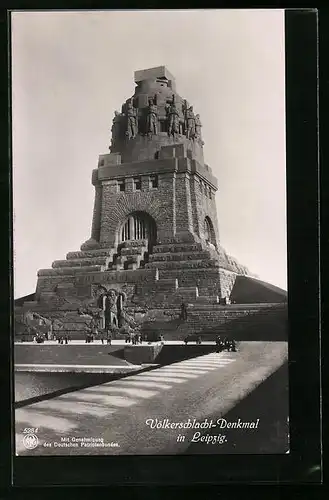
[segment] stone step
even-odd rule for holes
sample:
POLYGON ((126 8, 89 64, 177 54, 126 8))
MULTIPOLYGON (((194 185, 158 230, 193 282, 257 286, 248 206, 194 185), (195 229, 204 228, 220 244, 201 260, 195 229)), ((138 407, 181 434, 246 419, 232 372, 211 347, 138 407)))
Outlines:
POLYGON ((123 264, 126 262, 131 263, 135 263, 139 264, 142 259, 141 260, 141 255, 119 255, 115 260, 115 264, 123 264))
POLYGON ((187 293, 192 292, 196 294, 197 297, 198 295, 198 288, 195 286, 179 286, 178 288, 180 292, 185 292, 187 293))
POLYGON ((198 287, 199 291, 199 296, 212 297, 219 295, 219 287, 217 286, 207 286, 207 287, 200 285, 200 279, 199 281, 198 287))
MULTIPOLYGON (((177 289, 177 281, 172 279, 165 279, 159 280, 153 283, 145 284, 140 284, 136 285, 135 291, 137 295, 142 295, 140 296, 149 295, 154 295, 162 291, 168 291, 175 292, 177 289)), ((153 298, 156 299, 156 297, 153 298)))
POLYGON ((170 252, 164 253, 154 253, 149 256, 149 261, 152 262, 175 261, 189 261, 202 260, 206 260, 210 259, 210 253, 206 251, 200 252, 191 252, 169 253, 170 252))
POLYGON ((180 261, 174 262, 176 261, 152 262, 148 262, 145 266, 145 268, 152 269, 156 268, 161 269, 201 269, 205 270, 210 269, 219 268, 218 262, 211 260, 191 260, 189 261, 180 261))
POLYGON ((153 253, 166 253, 171 252, 169 253, 188 252, 198 252, 203 250, 202 248, 202 244, 200 243, 182 243, 178 244, 167 244, 157 245, 153 247, 153 253))
POLYGON ((122 249, 124 248, 139 247, 143 247, 148 248, 148 240, 146 239, 142 239, 144 240, 136 240, 126 241, 120 244, 120 248, 122 249))
POLYGON ((177 289, 178 285, 178 280, 175 278, 163 278, 163 277, 157 280, 156 280, 155 284, 164 283, 171 283, 175 285, 177 289))
POLYGON ((218 296, 209 295, 209 296, 202 295, 201 297, 200 294, 197 298, 197 303, 208 304, 214 304, 218 303, 218 296))
POLYGON ((201 312, 210 314, 217 313, 217 311, 222 313, 226 312, 231 313, 234 311, 238 311, 242 312, 246 311, 250 313, 257 313, 261 311, 265 314, 271 314, 272 311, 275 315, 275 310, 282 309, 286 309, 283 305, 279 307, 277 304, 272 304, 268 303, 258 304, 254 304, 234 304, 226 305, 218 304, 214 305, 192 304, 191 303, 190 310, 192 314, 201 312))
POLYGON ((52 267, 53 268, 59 268, 78 267, 82 267, 98 265, 104 266, 109 262, 110 258, 108 255, 107 257, 101 256, 103 257, 85 258, 78 259, 62 260, 57 260, 53 262, 52 267))
POLYGON ((141 255, 131 255, 127 256, 123 255, 124 256, 118 256, 113 263, 109 265, 109 268, 113 270, 113 269, 117 270, 117 271, 126 269, 129 270, 135 270, 139 268, 141 263, 143 259, 141 255))
POLYGON ((140 255, 140 256, 144 255, 145 252, 147 252, 147 247, 128 247, 126 248, 122 248, 120 252, 121 256, 129 256, 140 255))
POLYGON ((88 250, 82 251, 70 252, 66 255, 66 259, 69 260, 81 259, 85 258, 104 257, 112 257, 114 250, 109 248, 110 249, 100 249, 88 250))
POLYGON ((199 295, 217 295, 219 287, 220 279, 218 268, 212 268, 202 269, 198 268, 194 269, 188 268, 190 269, 185 268, 183 269, 159 269, 159 278, 166 277, 174 277, 178 279, 179 286, 198 286, 199 291, 199 295))
POLYGON ((42 277, 47 276, 58 276, 65 275, 72 276, 80 274, 99 272, 103 270, 101 265, 92 265, 94 266, 72 267, 60 268, 44 269, 40 269, 37 274, 42 277))
POLYGON ((177 289, 177 293, 179 296, 183 296, 185 300, 196 300, 198 296, 197 294, 197 290, 192 288, 193 289, 183 288, 179 288, 177 289))

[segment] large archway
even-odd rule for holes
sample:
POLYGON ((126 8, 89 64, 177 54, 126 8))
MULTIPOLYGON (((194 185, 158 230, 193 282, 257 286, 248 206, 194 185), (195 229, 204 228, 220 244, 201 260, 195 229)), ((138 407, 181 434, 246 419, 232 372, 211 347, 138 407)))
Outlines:
POLYGON ((149 245, 153 246, 156 242, 157 234, 156 224, 153 218, 148 214, 144 212, 135 212, 130 214, 121 226, 119 232, 119 243, 123 243, 129 241, 144 240, 148 240, 149 245))
POLYGON ((207 244, 210 244, 216 246, 216 237, 213 224, 211 220, 208 216, 206 216, 204 222, 204 233, 205 239, 207 244))
POLYGON ((136 211, 130 214, 119 227, 118 242, 118 256, 127 255, 124 259, 124 269, 129 269, 131 264, 132 264, 135 269, 133 262, 137 263, 137 267, 143 267, 148 262, 149 256, 152 252, 157 240, 157 229, 155 220, 146 212, 136 211), (130 249, 128 254, 123 250, 124 247, 129 247, 130 249))

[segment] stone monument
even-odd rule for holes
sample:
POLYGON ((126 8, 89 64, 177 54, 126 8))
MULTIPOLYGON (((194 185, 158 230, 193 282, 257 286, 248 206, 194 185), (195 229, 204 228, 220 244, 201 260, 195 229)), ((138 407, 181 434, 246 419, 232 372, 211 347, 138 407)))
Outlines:
POLYGON ((21 309, 38 310, 49 316, 60 317, 62 309, 74 322, 74 313, 80 306, 100 307, 104 312, 104 329, 111 323, 119 326, 123 296, 126 309, 132 312, 139 307, 169 308, 182 302, 198 305, 204 303, 217 305, 222 299, 228 299, 237 276, 249 276, 249 270, 226 254, 220 243, 215 196, 219 183, 204 159, 200 116, 194 113, 193 107, 176 92, 175 79, 164 66, 135 72, 136 91, 122 106, 122 113, 116 112, 113 122, 110 152, 99 155, 98 166, 92 171, 92 182, 95 192, 91 237, 81 245, 80 251, 69 252, 64 260, 55 260, 51 268, 39 270, 35 298, 23 305, 21 309))

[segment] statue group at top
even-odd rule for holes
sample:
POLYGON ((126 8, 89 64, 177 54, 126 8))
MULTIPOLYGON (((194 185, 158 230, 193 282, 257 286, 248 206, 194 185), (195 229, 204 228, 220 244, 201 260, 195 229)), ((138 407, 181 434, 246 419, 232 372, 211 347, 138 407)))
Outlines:
POLYGON ((184 117, 183 124, 180 120, 179 112, 176 103, 175 95, 173 94, 171 102, 167 105, 166 110, 168 118, 168 127, 167 132, 169 136, 182 135, 186 135, 187 138, 192 140, 201 139, 201 123, 199 114, 195 115, 194 114, 192 106, 188 106, 186 99, 183 103, 182 109, 184 117))
POLYGON ((133 103, 133 99, 128 100, 121 113, 115 111, 112 128, 112 139, 111 150, 117 141, 122 140, 122 136, 128 140, 133 139, 139 134, 146 135, 149 137, 159 134, 159 120, 164 124, 161 128, 161 132, 166 132, 168 136, 175 137, 179 135, 184 135, 189 139, 194 141, 199 140, 203 146, 201 135, 201 123, 199 114, 194 115, 193 107, 188 105, 186 100, 182 101, 181 113, 177 104, 175 94, 172 95, 171 100, 167 101, 165 107, 166 116, 159 119, 158 114, 158 96, 156 93, 153 98, 148 98, 148 107, 137 109, 133 103))

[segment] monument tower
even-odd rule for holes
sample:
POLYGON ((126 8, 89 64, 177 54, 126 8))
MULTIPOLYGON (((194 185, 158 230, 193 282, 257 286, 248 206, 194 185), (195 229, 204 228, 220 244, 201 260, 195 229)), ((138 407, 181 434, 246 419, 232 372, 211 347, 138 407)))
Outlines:
POLYGON ((215 196, 218 188, 218 182, 211 169, 204 161, 201 119, 191 104, 176 92, 175 79, 164 66, 135 72, 135 92, 114 115, 110 151, 99 156, 97 168, 92 171, 92 183, 95 189, 95 198, 90 239, 81 245, 80 251, 68 253, 65 260, 54 261, 51 269, 39 269, 35 300, 25 305, 31 309, 35 308, 49 315, 61 310, 72 311, 81 304, 93 304, 110 289, 124 294, 127 305, 131 307, 143 306, 159 308, 169 307, 182 301, 194 304, 216 304, 229 297, 237 275, 249 275, 248 270, 226 254, 220 243, 215 196))

